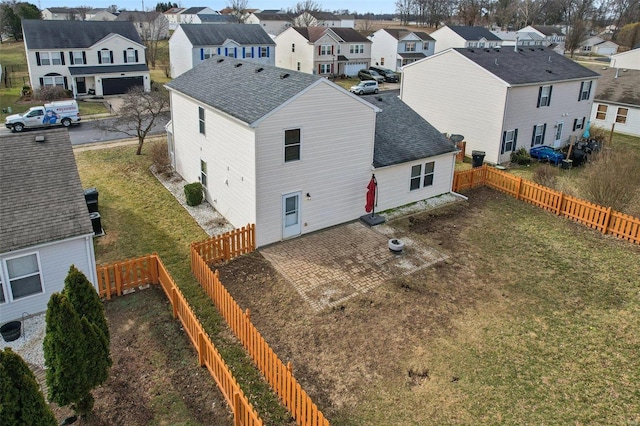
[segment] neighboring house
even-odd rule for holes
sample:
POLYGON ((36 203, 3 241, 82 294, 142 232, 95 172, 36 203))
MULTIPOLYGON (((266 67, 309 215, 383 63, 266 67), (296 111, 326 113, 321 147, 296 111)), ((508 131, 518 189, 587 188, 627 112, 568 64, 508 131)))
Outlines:
POLYGON ((544 42, 545 38, 535 33, 523 33, 519 34, 515 31, 510 31, 492 30, 491 32, 497 36, 502 40, 502 47, 512 47, 516 45, 524 47, 545 47, 544 42))
POLYGON ((355 28, 355 20, 353 16, 336 15, 329 12, 313 11, 311 12, 304 12, 297 16, 293 17, 293 25, 300 27, 330 27, 355 28))
POLYGON ((291 27, 276 37, 276 66, 307 73, 326 76, 335 75, 341 75, 356 76, 360 69, 368 68, 371 63, 371 41, 352 28, 297 27, 291 27))
POLYGON ((198 24, 210 24, 231 23, 238 23, 236 17, 231 15, 211 14, 199 14, 194 17, 193 23, 198 24))
POLYGON ((442 132, 464 135, 468 152, 477 150, 486 152, 485 161, 493 164, 508 162, 512 152, 520 148, 528 149, 537 145, 564 146, 573 137, 580 137, 590 114, 599 74, 565 57, 543 48, 514 48, 496 49, 450 49, 404 67, 401 85, 401 99, 442 132))
POLYGON ((184 10, 179 13, 179 24, 188 24, 195 23, 197 15, 202 14, 218 14, 220 13, 208 7, 192 7, 184 10))
POLYGON ((141 11, 122 11, 115 20, 133 23, 142 40, 163 40, 169 38, 169 22, 163 13, 156 11, 143 12, 141 11))
POLYGON ((72 91, 74 97, 93 95, 101 96, 123 94, 133 87, 140 86, 149 92, 150 88, 149 70, 145 62, 145 48, 132 22, 100 21, 58 21, 22 20, 26 56, 31 86, 34 90, 50 86, 59 86, 72 91))
POLYGON ((105 9, 103 9, 95 11, 95 13, 87 14, 87 20, 96 21, 112 21, 116 20, 117 16, 114 14, 105 9))
POLYGON ((199 24, 180 24, 169 40, 169 49, 171 76, 174 78, 189 70, 198 64, 216 55, 246 59, 253 62, 272 66, 275 62, 275 43, 259 25, 233 24, 204 25, 199 24))
POLYGON ((373 64, 399 71, 401 67, 407 64, 434 54, 435 46, 435 40, 426 33, 417 31, 410 31, 402 29, 380 29, 368 37, 372 42, 371 51, 371 60, 373 64))
POLYGON ((61 7, 50 7, 42 10, 42 20, 85 20, 79 10, 75 8, 61 7))
POLYGON ((2 187, 0 194, 0 323, 21 319, 22 315, 33 315, 46 311, 51 294, 62 290, 67 273, 72 264, 82 271, 92 283, 96 284, 95 257, 93 243, 94 234, 77 169, 67 129, 48 129, 50 130, 0 135, 0 180, 2 187))
POLYGON ((517 31, 518 37, 524 39, 534 37, 530 34, 534 34, 545 39, 541 44, 545 47, 550 47, 558 54, 564 54, 565 36, 561 28, 552 26, 533 25, 529 25, 517 31))
POLYGON ((431 37, 436 40, 437 47, 435 51, 437 53, 450 48, 487 48, 500 47, 502 44, 502 40, 486 28, 474 26, 446 26, 446 25, 431 33, 431 37))
POLYGON ((256 223, 256 244, 261 246, 356 219, 364 213, 366 188, 374 172, 378 182, 378 211, 451 192, 455 149, 441 134, 393 96, 371 104, 324 78, 270 66, 259 66, 229 57, 202 63, 167 84, 171 98, 171 120, 168 126, 170 157, 175 170, 188 182, 200 181, 205 189, 206 199, 235 227, 256 223))
POLYGON ((640 70, 640 47, 633 48, 635 49, 613 55, 610 59, 610 67, 620 69, 631 69, 640 70))
POLYGON ((578 49, 575 50, 575 53, 588 54, 594 54, 606 56, 610 56, 617 53, 618 45, 611 41, 604 40, 603 38, 596 36, 592 36, 585 40, 578 49))
POLYGON ((180 13, 187 8, 175 7, 171 8, 164 12, 164 14, 167 19, 169 23, 169 30, 174 31, 180 23, 180 13))
POLYGON ((293 25, 292 22, 293 21, 292 17, 283 11, 265 11, 261 12, 255 12, 250 14, 245 22, 248 24, 258 24, 269 34, 274 36, 278 35, 293 25))
POLYGON ((599 80, 591 114, 591 122, 593 126, 603 127, 609 131, 615 123, 615 131, 621 133, 640 137, 640 69, 628 69, 622 70, 611 68, 603 70, 599 66, 597 70, 602 76, 599 80))

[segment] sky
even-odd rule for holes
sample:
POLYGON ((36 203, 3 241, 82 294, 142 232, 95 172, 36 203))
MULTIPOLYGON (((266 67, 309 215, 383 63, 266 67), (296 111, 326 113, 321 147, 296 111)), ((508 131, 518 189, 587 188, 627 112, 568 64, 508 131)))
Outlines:
MULTIPOLYGON (((321 5, 322 9, 331 11, 336 10, 347 9, 361 13, 371 12, 374 13, 393 13, 395 8, 395 0, 369 0, 365 1, 351 0, 314 0, 321 5)), ((25 0, 38 6, 42 9, 50 7, 74 7, 87 5, 96 8, 102 8, 107 7, 112 4, 116 5, 120 8, 125 8, 129 10, 142 10, 143 0, 136 1, 132 0, 37 0, 25 0)), ((286 9, 294 6, 300 0, 249 0, 247 7, 257 9, 286 9)), ((216 10, 222 9, 228 5, 228 1, 214 1, 185 0, 176 2, 182 7, 206 6, 216 10)), ((159 0, 144 0, 144 9, 154 8, 159 0)))

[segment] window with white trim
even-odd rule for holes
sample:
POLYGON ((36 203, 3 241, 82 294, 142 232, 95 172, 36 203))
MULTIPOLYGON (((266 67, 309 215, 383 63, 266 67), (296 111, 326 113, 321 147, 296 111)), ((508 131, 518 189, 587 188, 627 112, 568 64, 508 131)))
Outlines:
POLYGON ((73 63, 74 65, 83 64, 85 63, 84 56, 82 51, 75 51, 72 53, 73 57, 73 63))
POLYGON ((109 50, 105 49, 99 51, 100 55, 101 61, 102 64, 106 64, 111 63, 111 53, 109 50))
POLYGON ((582 87, 580 98, 580 100, 588 100, 590 96, 591 87, 592 85, 592 81, 587 81, 589 82, 583 82, 582 87))
POLYGON ((253 56, 252 48, 245 48, 244 53, 244 58, 252 58, 253 56))
POLYGON ((262 46, 261 48, 260 46, 261 52, 261 57, 268 57, 268 47, 264 46, 262 46))
POLYGON ((502 153, 506 152, 515 151, 516 141, 516 130, 510 130, 504 132, 504 137, 502 149, 502 153))
POLYGON ((51 65, 50 53, 48 52, 40 52, 39 54, 40 60, 40 64, 43 65, 51 65))
POLYGON ((429 50, 429 42, 423 42, 423 51, 425 51, 429 50))
POLYGON ((574 122, 573 130, 579 130, 584 128, 585 121, 585 117, 581 118, 581 119, 579 118, 575 119, 574 122))
POLYGON ((205 112, 203 108, 201 107, 198 108, 199 122, 199 133, 204 135, 205 133, 205 112))
POLYGON ((203 187, 207 188, 207 176, 208 178, 207 171, 207 163, 203 160, 201 158, 200 163, 201 169, 200 174, 200 181, 203 187))
POLYGON ((295 129, 285 130, 284 149, 284 161, 287 162, 300 160, 301 138, 301 129, 295 129))
POLYGON ((126 62, 129 63, 135 63, 136 61, 136 51, 133 49, 127 49, 126 52, 126 62))
POLYGON ((15 300, 36 294, 43 293, 43 288, 38 257, 37 253, 33 253, 27 255, 6 260, 7 275, 9 280, 8 285, 13 300, 15 300))
POLYGON ((364 53, 364 44, 353 44, 351 45, 350 46, 350 53, 353 54, 360 54, 364 53))
POLYGON ((616 123, 625 124, 626 124, 628 112, 628 108, 618 107, 616 117, 616 123))
POLYGON ((541 107, 545 107, 550 105, 551 92, 552 90, 551 86, 546 85, 548 86, 543 86, 539 88, 538 105, 536 106, 541 107))
POLYGON ((320 48, 320 55, 323 56, 331 55, 332 50, 332 46, 330 45, 321 45, 320 48))
POLYGON ((545 128, 544 124, 540 124, 535 126, 534 125, 534 129, 532 139, 532 146, 539 145, 543 144, 544 138, 544 128, 545 128))
POLYGON ((434 175, 434 170, 435 162, 429 162, 424 164, 418 164, 411 167, 410 191, 416 190, 425 187, 433 185, 434 175))
POLYGON ((323 74, 330 74, 331 72, 331 64, 320 64, 320 73, 323 74))
POLYGON ((6 301, 5 293, 3 284, 2 275, 2 269, 0 266, 0 304, 5 303, 6 301))
POLYGON ((416 42, 406 42, 405 45, 405 52, 415 52, 416 50, 416 42))
POLYGON ((47 76, 43 77, 43 86, 46 87, 53 87, 57 86, 65 88, 64 87, 64 77, 62 76, 47 76))
POLYGON ((606 120, 607 113, 608 109, 608 106, 604 104, 599 104, 597 108, 596 117, 596 119, 601 120, 606 120))
POLYGON ((50 53, 51 57, 51 65, 61 65, 62 63, 62 57, 61 52, 52 52, 50 53))

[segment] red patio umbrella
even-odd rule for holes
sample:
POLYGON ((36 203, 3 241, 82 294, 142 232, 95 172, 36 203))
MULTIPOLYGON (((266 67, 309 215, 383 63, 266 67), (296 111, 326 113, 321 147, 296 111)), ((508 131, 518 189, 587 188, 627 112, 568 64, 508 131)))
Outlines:
POLYGON ((376 204, 377 186, 377 182, 374 174, 372 174, 372 177, 367 187, 366 201, 365 210, 367 213, 372 212, 371 216, 374 217, 374 209, 376 204))

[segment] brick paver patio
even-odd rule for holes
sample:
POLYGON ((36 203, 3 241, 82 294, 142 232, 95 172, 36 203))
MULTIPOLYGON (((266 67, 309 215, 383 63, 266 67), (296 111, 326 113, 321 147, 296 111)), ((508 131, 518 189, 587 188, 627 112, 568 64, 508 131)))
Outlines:
POLYGON ((373 289, 396 276, 410 274, 435 263, 445 260, 447 256, 429 247, 425 247, 406 237, 401 238, 406 246, 402 254, 394 254, 388 248, 388 240, 394 237, 395 230, 387 225, 382 225, 371 228, 359 222, 353 222, 276 244, 260 250, 262 254, 295 288, 304 299, 317 311, 340 304, 349 299, 373 289))

